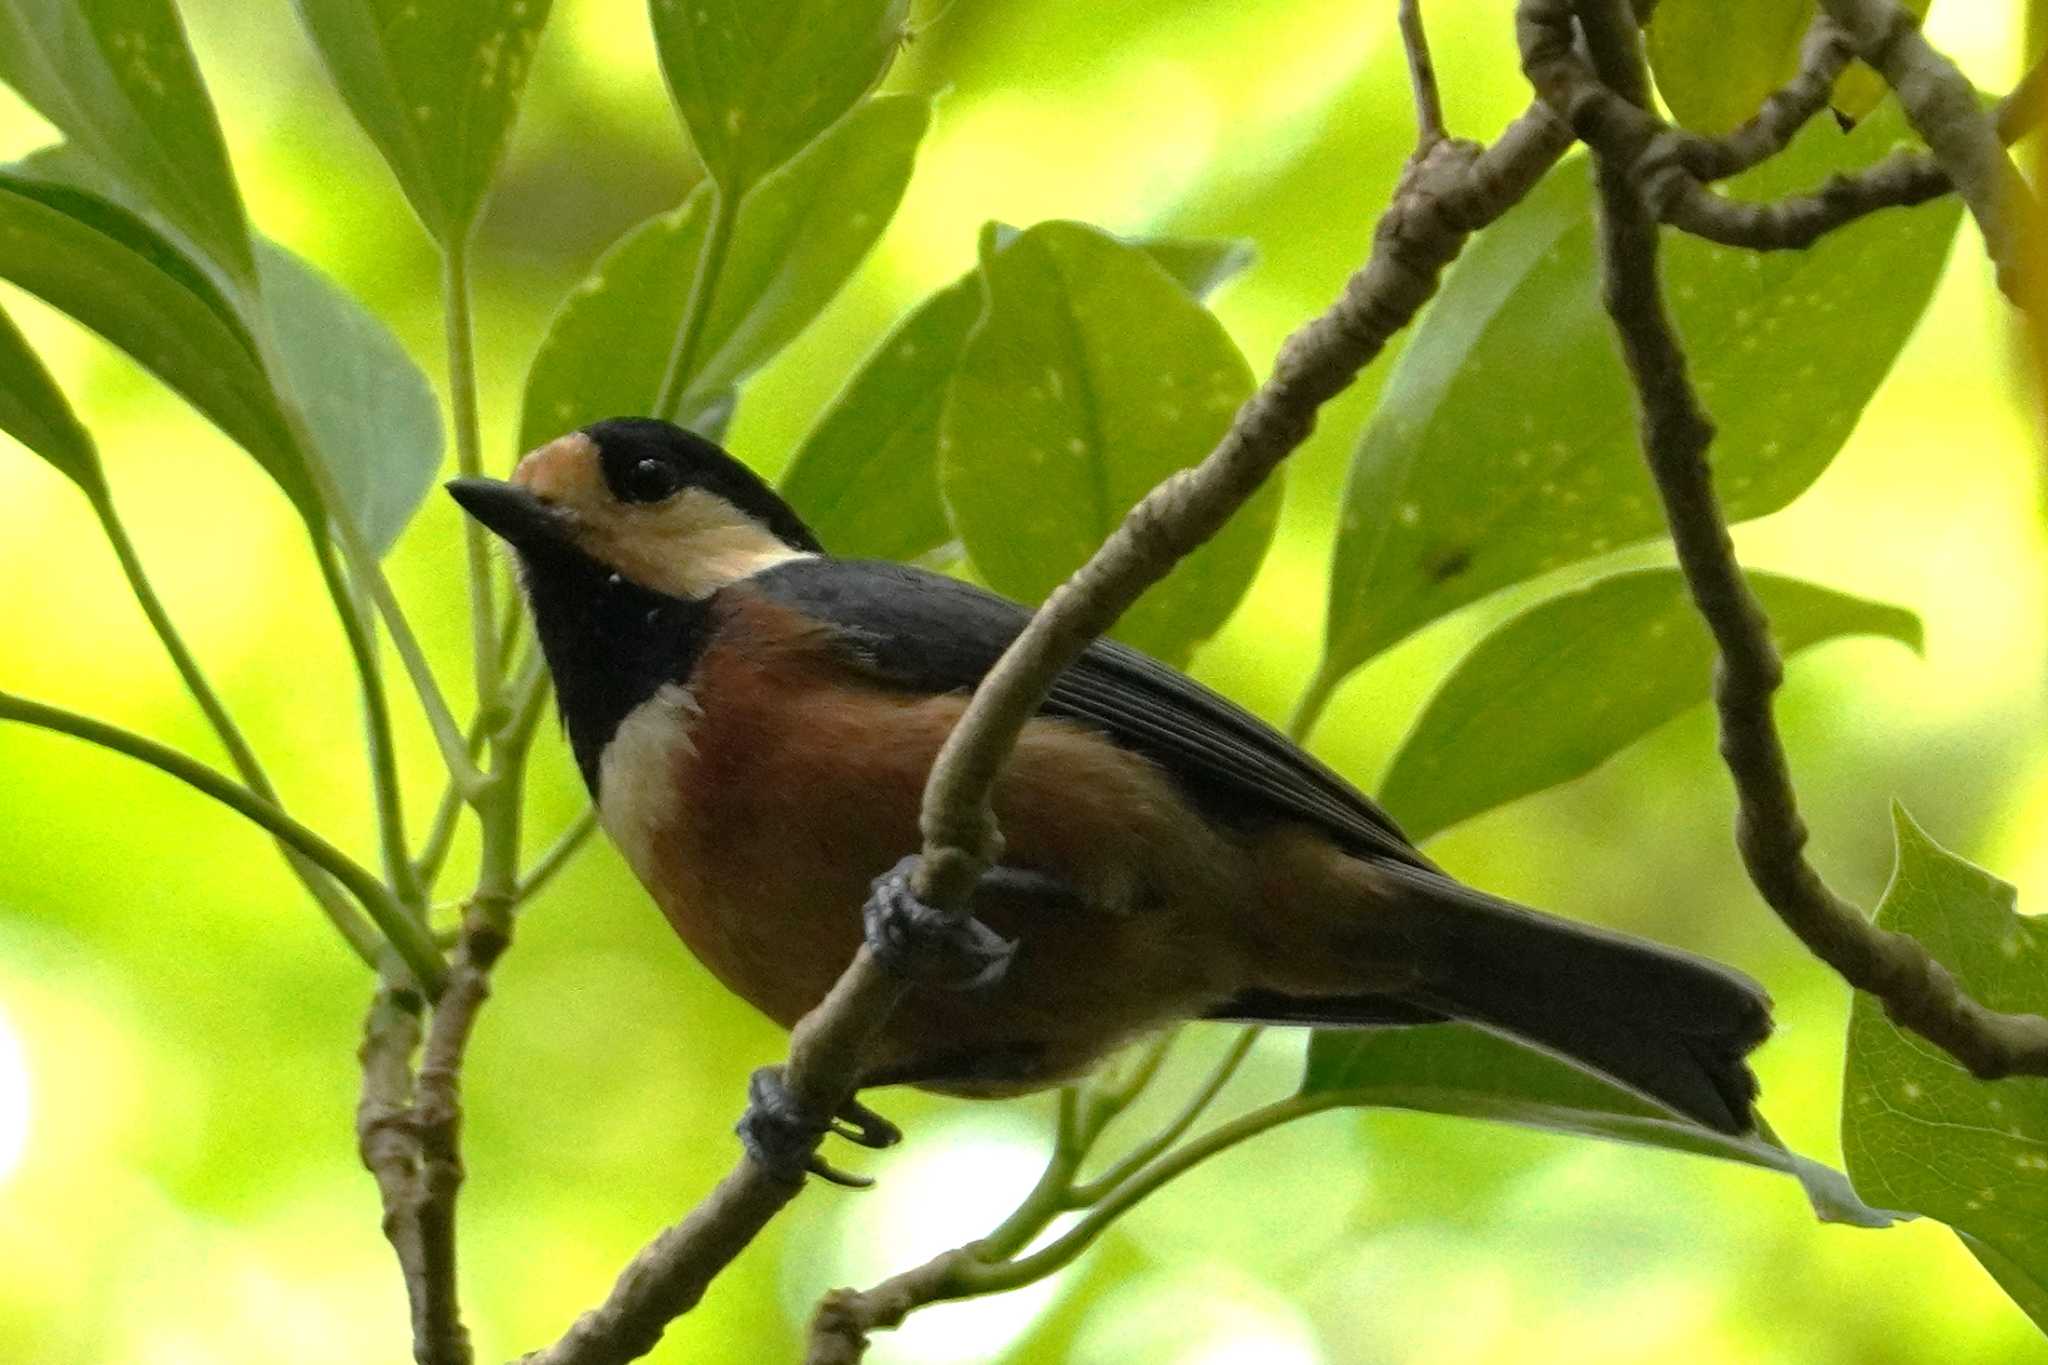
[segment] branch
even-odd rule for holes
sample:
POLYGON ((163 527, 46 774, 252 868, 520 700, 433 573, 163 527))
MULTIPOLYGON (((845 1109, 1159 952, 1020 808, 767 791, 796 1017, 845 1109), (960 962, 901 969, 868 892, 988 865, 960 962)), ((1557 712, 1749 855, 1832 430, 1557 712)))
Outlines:
POLYGON ((366 1020, 360 1058, 363 1080, 357 1115, 358 1148, 364 1165, 375 1176, 384 1212, 383 1227, 399 1262, 410 1306, 417 1365, 469 1365, 474 1357, 457 1301, 455 1210, 464 1171, 460 1155, 460 1076, 464 1056, 477 1014, 489 993, 489 972, 510 941, 503 927, 491 916, 472 909, 449 970, 447 986, 435 1008, 417 1078, 411 1070, 411 1056, 422 1040, 418 996, 386 987, 377 992, 366 1020))
POLYGON ((1417 155, 1426 152, 1430 146, 1445 139, 1447 133, 1436 76, 1420 11, 1420 0, 1399 0, 1398 22, 1409 66, 1412 95, 1417 117, 1417 155))
MULTIPOLYGON (((1857 908, 1831 890, 1804 856, 1806 837, 1770 700, 1783 672, 1765 617, 1736 560, 1706 456, 1715 432, 1688 379, 1686 361, 1663 305, 1656 225, 1635 189, 1629 145, 1613 132, 1619 124, 1594 118, 1581 126, 1593 144, 1598 166, 1605 296, 1640 403, 1642 442, 1692 595, 1719 648, 1715 693, 1725 758, 1739 801, 1737 842, 1749 875, 1769 905, 1806 946, 1854 986, 1882 997, 1893 1020, 1941 1047, 1982 1079, 2014 1073, 2048 1075, 2048 1019, 1990 1011, 1963 993, 1949 973, 1912 938, 1875 928, 1857 908)), ((1522 0, 1518 17, 1525 69, 1539 89, 1548 95, 1570 23, 1562 0, 1522 0)), ((1627 22, 1614 0, 1580 0, 1586 26, 1616 31, 1627 22)))
POLYGON ((1974 88, 1950 60, 1927 43, 1917 18, 1892 0, 1823 0, 1824 11, 1851 36, 1864 60, 1884 75, 1906 114, 1978 222, 2004 292, 2019 300, 2024 257, 2037 211, 2032 194, 2004 151, 1996 126, 1979 105, 1974 88))
MULTIPOLYGON (((1016 739, 1058 673, 1172 565, 1215 533, 1312 429, 1319 406, 1342 390, 1434 293, 1439 275, 1471 233, 1518 202, 1570 145, 1565 129, 1540 105, 1518 118, 1492 149, 1446 139, 1412 161, 1376 234, 1373 253, 1331 309, 1287 340, 1270 377, 1241 410, 1220 445, 1197 467, 1176 474, 1142 500, 1087 564, 1051 596, 979 687, 933 767, 922 812, 924 847, 920 895, 951 913, 960 914, 972 884, 990 860, 998 837, 988 807, 990 789, 1016 739)), ((583 1316, 560 1341, 526 1359, 551 1365, 630 1360, 654 1347, 667 1323, 695 1305, 713 1279, 801 1188, 745 1158, 688 1218, 660 1234, 627 1267, 604 1304, 583 1316)), ((783 1081, 798 1104, 814 1113, 835 1113, 856 1087, 866 1046, 908 988, 862 946, 831 992, 794 1029, 783 1081)))

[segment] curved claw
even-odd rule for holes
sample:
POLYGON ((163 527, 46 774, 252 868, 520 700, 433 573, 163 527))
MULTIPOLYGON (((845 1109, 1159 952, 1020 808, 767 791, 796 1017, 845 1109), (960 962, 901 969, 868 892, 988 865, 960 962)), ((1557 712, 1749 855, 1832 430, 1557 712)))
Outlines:
POLYGON ((876 879, 863 913, 866 942, 877 959, 891 971, 912 980, 960 991, 983 989, 1002 977, 1017 946, 974 918, 950 916, 920 899, 913 882, 921 859, 913 853, 876 879))
POLYGON ((844 1188, 871 1188, 874 1179, 835 1168, 816 1148, 829 1131, 874 1150, 899 1142, 903 1134, 896 1126, 856 1100, 849 1100, 840 1119, 819 1115, 801 1105, 786 1086, 780 1066, 764 1066, 753 1072, 748 1085, 749 1106, 734 1128, 749 1156, 772 1174, 789 1183, 800 1183, 807 1172, 844 1188))

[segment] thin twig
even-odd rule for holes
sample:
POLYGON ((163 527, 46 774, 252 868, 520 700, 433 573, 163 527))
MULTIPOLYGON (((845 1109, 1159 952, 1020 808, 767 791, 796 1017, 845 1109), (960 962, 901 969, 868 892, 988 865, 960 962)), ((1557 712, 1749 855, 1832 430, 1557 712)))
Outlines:
POLYGON ((539 858, 520 880, 514 894, 515 905, 523 904, 536 895, 569 861, 588 839, 597 827, 596 811, 593 805, 586 808, 539 858))
MULTIPOLYGON (((1640 403, 1643 445, 1696 606, 1715 637, 1720 653, 1715 689, 1724 756, 1739 800, 1737 843, 1750 876, 1769 905, 1808 947, 1855 987, 1879 995, 1894 1021, 1932 1041, 1983 1079, 2014 1073, 2048 1075, 2048 1018, 1991 1012, 1962 992, 1952 976, 1913 939, 1875 928, 1856 907, 1831 890, 1804 856, 1806 835, 1771 706, 1783 670, 1765 617, 1735 558, 1706 455, 1715 432, 1688 378, 1686 362, 1662 302, 1658 232, 1633 183, 1631 149, 1606 146, 1598 120, 1589 122, 1598 165, 1605 296, 1640 403)), ((1527 22, 1534 11, 1556 11, 1556 0, 1522 0, 1524 66, 1541 91, 1557 54, 1555 28, 1527 22)), ((1614 0, 1580 0, 1581 23, 1617 32, 1626 22, 1614 0)))
POLYGON ((1406 52, 1417 123, 1417 156, 1447 136, 1440 94, 1418 0, 1400 0, 1398 14, 1399 28, 1406 52))
MULTIPOLYGON (((995 845, 987 793, 1017 737, 1058 673, 1178 559, 1214 534, 1281 460, 1310 434, 1320 405, 1342 390, 1432 295, 1441 272, 1473 231, 1520 201, 1570 144, 1565 128, 1541 105, 1517 119, 1491 150, 1448 138, 1412 162, 1377 232, 1372 256, 1331 309, 1287 340, 1266 383, 1242 408, 1221 444, 1199 466, 1172 477, 1141 501, 1093 558, 1048 600, 978 689, 934 766, 923 807, 925 897, 957 914, 995 845)), ((801 1188, 746 1158, 684 1222, 664 1231, 629 1264, 604 1304, 583 1316, 560 1341, 527 1359, 552 1365, 632 1360, 654 1346, 668 1322, 697 1303, 712 1279, 801 1188)), ((783 1080, 797 1101, 812 1112, 834 1113, 853 1092, 868 1043, 907 988, 862 948, 823 1002, 796 1025, 783 1080)))

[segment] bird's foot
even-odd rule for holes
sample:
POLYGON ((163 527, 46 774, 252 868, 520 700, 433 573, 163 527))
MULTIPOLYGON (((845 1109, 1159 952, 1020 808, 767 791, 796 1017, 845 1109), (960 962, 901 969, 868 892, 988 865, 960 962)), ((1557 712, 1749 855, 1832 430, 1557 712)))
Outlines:
POLYGON ((919 855, 910 855, 874 881, 864 912, 865 939, 871 952, 887 969, 909 980, 964 991, 985 988, 1001 978, 1017 946, 974 918, 948 914, 922 900, 915 890, 915 877, 920 861, 919 855))
POLYGON ((868 1149, 880 1150, 900 1142, 903 1133, 896 1126, 854 1098, 849 1098, 835 1116, 824 1116, 800 1103, 789 1089, 778 1065, 758 1068, 749 1079, 749 1105, 735 1129, 750 1157, 772 1174, 789 1183, 799 1183, 807 1172, 846 1188, 868 1188, 874 1180, 840 1170, 829 1163, 817 1149, 828 1131, 868 1149))

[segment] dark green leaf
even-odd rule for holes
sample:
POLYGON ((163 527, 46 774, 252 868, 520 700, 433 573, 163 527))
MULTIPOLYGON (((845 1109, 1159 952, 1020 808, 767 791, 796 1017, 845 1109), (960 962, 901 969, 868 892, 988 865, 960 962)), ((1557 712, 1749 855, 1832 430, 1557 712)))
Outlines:
MULTIPOLYGON (((940 417, 951 376, 983 304, 978 276, 971 272, 919 305, 879 346, 815 424, 784 475, 783 492, 827 545, 843 555, 908 560, 923 556, 952 539, 938 487, 937 450, 940 417)), ((1126 238, 1153 258, 1198 299, 1206 296, 1252 262, 1252 247, 1241 239, 1126 238)))
POLYGON ((1470 1025, 1448 1024, 1406 1028, 1316 1032, 1312 1041, 1302 1093, 1346 1092, 1356 1104, 1490 1119, 1544 1130, 1718 1157, 1790 1174, 1800 1181, 1818 1218, 1868 1227, 1888 1226, 1891 1215, 1862 1203, 1839 1172, 1787 1150, 1766 1128, 1748 1137, 1735 1138, 1682 1119, 1606 1081, 1535 1050, 1470 1025))
POLYGON ((651 0, 650 13, 666 82, 710 176, 729 192, 742 192, 793 157, 849 111, 882 78, 901 40, 909 0, 651 0))
MULTIPOLYGON (((1463 659, 1433 697, 1393 761, 1380 791, 1382 803, 1418 841, 1481 812, 1577 777, 1710 695, 1715 647, 1693 606, 1682 575, 1673 568, 1621 573, 1540 604, 1503 624, 1463 659)), ((1749 579, 1768 613, 1780 648, 1788 654, 1838 635, 1885 634, 1917 650, 1921 644, 1921 624, 1911 612, 1776 575, 1752 572, 1749 579)))
MULTIPOLYGON (((1087 558, 1137 501, 1169 474, 1202 460, 1220 439, 1253 386, 1249 368, 1222 326, 1146 253, 1082 224, 1051 223, 1035 226, 998 251, 987 234, 981 269, 988 308, 954 373, 941 423, 938 476, 950 519, 976 566, 993 587, 1026 602, 1038 602, 1087 558)), ((1191 555, 1125 615, 1115 634, 1164 658, 1180 661, 1222 624, 1248 587, 1272 534, 1280 494, 1277 479, 1261 490, 1218 536, 1191 555)))
MULTIPOLYGON (((929 102, 920 97, 892 96, 869 101, 781 171, 759 184, 742 204, 732 247, 719 279, 682 410, 686 416, 704 411, 776 354, 826 306, 883 231, 899 203, 929 119, 929 102)), ((679 327, 707 225, 709 192, 700 188, 679 209, 641 223, 607 251, 590 277, 573 290, 552 321, 529 374, 521 427, 522 445, 528 447, 596 419, 652 412, 670 347, 679 327)))
POLYGON ((59 472, 95 497, 105 491, 104 478, 93 442, 72 411, 66 399, 11 319, 0 311, 0 430, 49 462, 59 472))
POLYGON ((286 376, 341 497, 353 509, 359 528, 380 553, 390 548, 425 497, 442 460, 442 424, 432 386, 390 332, 357 301, 300 258, 272 243, 260 242, 258 252, 264 302, 269 309, 286 376))
MULTIPOLYGON (((1560 166, 1521 207, 1481 236, 1453 271, 1400 360, 1354 460, 1338 537, 1328 631, 1328 674, 1337 678, 1415 629, 1501 587, 1663 531, 1659 506, 1638 452, 1635 408, 1597 292, 1589 194, 1583 160, 1560 166)), ((1721 427, 1713 452, 1717 485, 1731 520, 1755 517, 1782 507, 1812 482, 1834 457, 1925 307, 1953 236, 1959 209, 1952 196, 1936 204, 1878 215, 1831 235, 1810 250, 1761 256, 1671 235, 1667 248, 1667 295, 1687 345, 1702 397, 1721 427)), ((1788 153, 1737 185, 1751 195, 1812 186, 1833 169, 1878 158, 1906 133, 1893 105, 1846 137, 1824 121, 1808 128, 1788 153)))
MULTIPOLYGON (((1851 1008, 1843 1108, 1842 1143, 1850 1176, 1863 1197, 1937 1217, 1991 1253, 1985 1264, 2038 1322, 2048 1267, 2048 1079, 2026 1077, 1980 1082, 1940 1050, 1891 1023, 1880 1001, 1859 991, 1851 1008)), ((2048 928, 2034 917, 2016 914, 2014 888, 1937 845, 1901 808, 1894 807, 1897 864, 1875 916, 1878 926, 1916 939, 1981 1003, 1998 1011, 2048 1013, 2048 928)))
POLYGON ((177 10, 170 0, 0 0, 0 77, 92 159, 124 183, 229 275, 247 283, 254 275, 248 228, 215 115, 190 53, 177 10))
POLYGON ((215 288, 204 271, 140 218, 87 192, 0 171, 0 275, 109 339, 187 400, 256 458, 310 520, 319 521, 320 501, 282 417, 251 340, 233 305, 215 288))
POLYGON ((466 236, 481 206, 502 155, 551 0, 464 0, 460 3, 423 3, 419 0, 294 0, 303 22, 350 109, 381 152, 426 228, 444 244, 466 236))

